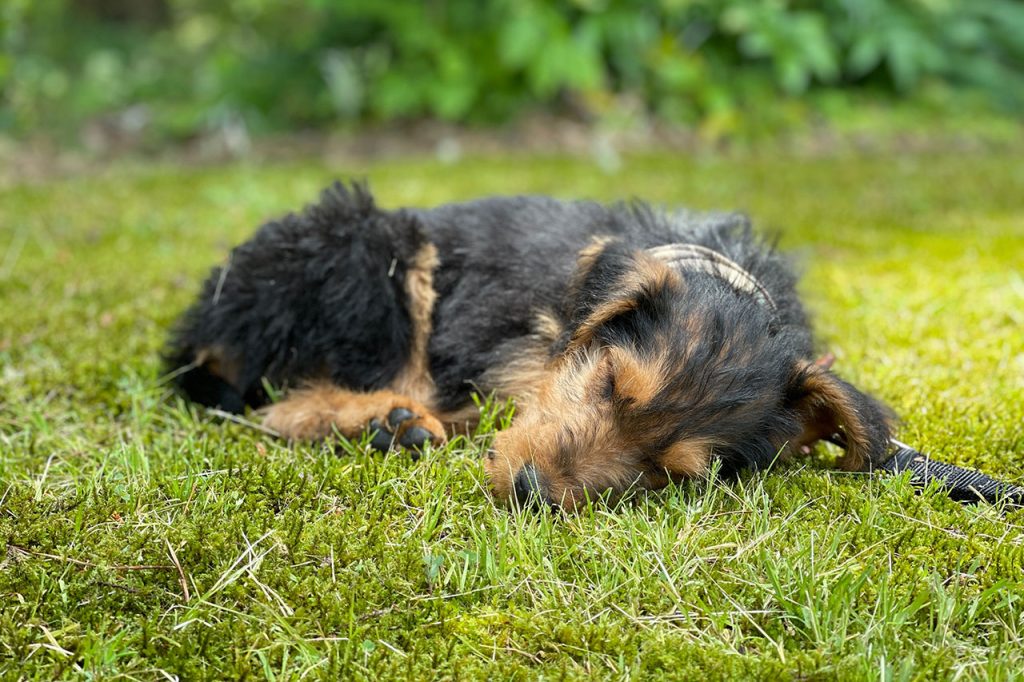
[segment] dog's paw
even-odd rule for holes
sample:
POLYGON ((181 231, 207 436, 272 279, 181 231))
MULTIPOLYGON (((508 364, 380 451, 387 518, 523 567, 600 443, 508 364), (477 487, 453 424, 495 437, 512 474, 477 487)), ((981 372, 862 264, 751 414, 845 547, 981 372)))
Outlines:
POLYGON ((367 430, 373 434, 369 445, 378 450, 385 451, 397 445, 416 453, 427 443, 437 446, 445 443, 445 434, 442 424, 435 418, 429 415, 420 416, 405 407, 396 407, 389 412, 384 420, 375 417, 369 422, 367 430))
POLYGON ((425 407, 407 397, 390 391, 356 392, 329 385, 322 385, 294 391, 282 401, 262 409, 263 425, 288 440, 325 440, 338 434, 351 440, 369 432, 372 446, 376 449, 385 451, 394 447, 403 447, 415 451, 428 442, 438 446, 445 441, 445 428, 425 407))

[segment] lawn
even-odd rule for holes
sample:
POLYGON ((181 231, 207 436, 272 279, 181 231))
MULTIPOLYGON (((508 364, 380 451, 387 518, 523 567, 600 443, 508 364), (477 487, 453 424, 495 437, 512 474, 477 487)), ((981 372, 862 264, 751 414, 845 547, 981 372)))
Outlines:
POLYGON ((291 163, 265 167, 116 166, 88 176, 0 188, 0 677, 255 678, 734 679, 1014 679, 1024 672, 1024 512, 960 506, 932 490, 918 496, 905 480, 830 471, 830 451, 733 482, 692 482, 612 508, 597 505, 567 518, 497 509, 488 498, 479 458, 504 407, 490 406, 480 432, 414 462, 405 453, 373 454, 360 444, 292 447, 182 404, 161 380, 158 353, 169 326, 195 293, 207 270, 262 220, 306 203, 333 177, 368 176, 383 205, 434 204, 492 193, 533 192, 607 200, 637 196, 668 204, 745 209, 798 257, 822 346, 837 354, 836 371, 890 403, 903 419, 899 437, 940 458, 1017 482, 1024 479, 1024 168, 1018 150, 900 156, 783 159, 767 154, 627 157, 619 173, 607 176, 584 161, 554 158, 475 159, 452 165, 413 160, 366 164, 291 163))

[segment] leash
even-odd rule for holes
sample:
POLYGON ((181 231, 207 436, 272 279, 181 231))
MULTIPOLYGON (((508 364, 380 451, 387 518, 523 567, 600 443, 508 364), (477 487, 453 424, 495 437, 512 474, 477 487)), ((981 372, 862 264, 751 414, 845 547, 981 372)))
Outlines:
MULTIPOLYGON (((911 484, 921 489, 934 482, 953 500, 967 504, 984 501, 992 504, 1003 503, 1015 508, 1024 507, 1024 487, 997 480, 979 471, 961 467, 936 460, 895 439, 890 439, 893 451, 889 458, 873 468, 896 475, 909 472, 911 484)), ((837 433, 825 439, 845 449, 845 436, 837 433)))
MULTIPOLYGON (((952 500, 968 504, 984 501, 993 504, 1004 502, 1011 507, 1024 507, 1024 488, 995 479, 979 471, 961 467, 936 460, 900 441, 890 437, 892 455, 874 468, 895 475, 909 472, 911 484, 922 489, 935 481, 952 500)), ((829 370, 835 360, 835 355, 827 353, 815 363, 829 370)), ((845 436, 839 432, 825 439, 846 450, 845 436)))

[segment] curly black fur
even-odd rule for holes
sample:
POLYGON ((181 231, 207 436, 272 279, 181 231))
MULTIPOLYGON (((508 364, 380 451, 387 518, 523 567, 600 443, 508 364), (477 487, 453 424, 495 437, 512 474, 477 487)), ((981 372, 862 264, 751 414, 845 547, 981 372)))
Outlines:
POLYGON ((196 402, 235 411, 265 403, 263 380, 279 387, 306 379, 327 377, 341 385, 361 390, 380 388, 393 378, 406 362, 410 330, 403 289, 407 264, 426 239, 416 218, 403 212, 388 213, 378 210, 365 186, 355 185, 348 189, 338 182, 323 193, 319 204, 264 225, 252 239, 232 250, 224 266, 213 269, 195 305, 187 311, 176 327, 166 358, 171 369, 190 367, 203 349, 216 348, 239 363, 237 380, 231 385, 199 366, 177 374, 177 385, 196 402))

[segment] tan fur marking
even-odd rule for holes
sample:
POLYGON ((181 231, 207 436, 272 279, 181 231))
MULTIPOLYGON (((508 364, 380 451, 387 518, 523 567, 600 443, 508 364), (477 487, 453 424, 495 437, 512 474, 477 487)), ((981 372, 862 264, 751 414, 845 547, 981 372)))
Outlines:
POLYGON ((433 274, 439 262, 436 246, 428 243, 419 250, 406 274, 406 287, 407 301, 412 327, 412 337, 410 345, 409 361, 389 387, 393 390, 402 394, 411 396, 423 402, 431 402, 434 386, 429 367, 428 345, 432 329, 432 317, 436 299, 436 292, 433 285, 433 274))
POLYGON ((574 289, 578 289, 601 253, 609 243, 616 239, 610 235, 594 236, 588 245, 579 251, 577 254, 576 266, 573 277, 570 282, 570 288, 574 289))
POLYGON ((396 438, 413 426, 422 426, 436 436, 435 443, 444 442, 444 428, 438 419, 423 405, 405 396, 389 391, 378 391, 367 393, 359 393, 328 384, 318 384, 290 392, 285 399, 263 409, 263 424, 289 440, 319 440, 332 436, 335 430, 348 438, 356 438, 366 431, 371 420, 377 419, 384 423, 390 411, 401 406, 419 417, 403 422, 396 438))
POLYGON ((492 387, 500 400, 514 397, 520 401, 525 401, 535 396, 542 384, 550 378, 549 358, 547 352, 539 347, 526 348, 507 364, 487 371, 484 376, 484 380, 488 386, 492 387))
POLYGON ((649 359, 640 358, 621 348, 611 348, 609 352, 613 368, 615 384, 615 395, 621 398, 628 399, 637 407, 649 404, 662 390, 664 382, 660 359, 655 358, 649 359))
POLYGON ((657 289, 667 286, 671 283, 680 284, 682 280, 678 272, 667 266, 662 262, 642 252, 636 254, 635 266, 623 283, 635 289, 646 287, 657 289))
POLYGON ((659 459, 660 466, 675 475, 687 477, 700 476, 707 472, 712 452, 712 445, 706 441, 697 439, 679 441, 670 446, 659 459))
POLYGON ((850 401, 849 397, 828 371, 814 363, 808 363, 804 383, 807 396, 798 407, 805 430, 790 444, 790 449, 796 451, 832 434, 841 427, 845 432, 847 443, 846 453, 836 462, 842 470, 853 471, 862 470, 867 461, 867 447, 868 435, 855 406, 850 401))
POLYGON ((563 331, 562 325, 551 311, 543 311, 538 313, 534 321, 534 329, 536 337, 541 341, 552 343, 560 337, 563 331))
POLYGON ((593 338, 598 329, 608 321, 620 315, 627 313, 636 308, 638 302, 630 296, 623 298, 617 298, 602 304, 593 310, 591 314, 576 330, 569 344, 570 349, 579 348, 588 344, 593 338))

